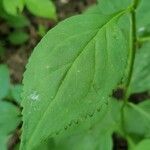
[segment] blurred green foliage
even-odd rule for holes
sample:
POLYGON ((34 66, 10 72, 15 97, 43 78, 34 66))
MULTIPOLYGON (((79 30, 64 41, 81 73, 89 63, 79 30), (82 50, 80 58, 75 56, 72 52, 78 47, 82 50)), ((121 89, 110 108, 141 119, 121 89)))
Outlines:
MULTIPOLYGON (((32 15, 42 18, 43 18, 51 20, 56 20, 57 18, 56 13, 56 9, 54 3, 50 0, 0 0, 0 20, 3 24, 3 26, 1 26, 1 30, 5 29, 5 27, 9 28, 9 30, 6 36, 1 35, 0 42, 0 57, 2 57, 5 53, 6 48, 7 50, 8 44, 12 47, 16 46, 20 46, 26 43, 29 39, 29 34, 27 28, 30 28, 30 16, 32 19, 32 15)), ((20 106, 21 100, 22 85, 20 84, 15 84, 15 85, 11 83, 10 78, 9 68, 5 64, 1 64, 0 67, 0 115, 1 113, 0 122, 0 150, 6 150, 8 145, 8 142, 17 126, 20 124, 21 120, 21 110, 20 106)), ((37 34, 41 37, 45 35, 47 28, 40 24, 38 24, 37 34)))
POLYGON ((2 150, 6 150, 8 145, 8 142, 17 126, 20 124, 21 120, 21 112, 19 107, 18 106, 20 105, 21 99, 22 85, 20 84, 14 85, 10 83, 10 76, 8 67, 5 65, 1 64, 0 67, 0 149, 2 150))
POLYGON ((10 80, 10 76, 8 67, 5 65, 1 64, 0 67, 0 100, 8 100, 13 101, 20 104, 21 98, 20 93, 21 95, 22 90, 22 86, 21 84, 17 84, 15 85, 11 84, 10 80))
MULTIPOLYGON (((8 36, 8 38, 2 40, 4 42, 8 39, 9 42, 13 45, 20 45, 26 42, 29 38, 28 32, 24 30, 24 27, 28 27, 30 25, 30 21, 29 20, 24 14, 29 11, 31 14, 40 17, 55 20, 57 19, 56 10, 54 3, 50 0, 9 0, 0 0, 0 20, 4 20, 4 21, 7 25, 13 29, 13 30, 12 34, 11 31, 8 36)), ((39 35, 42 36, 46 34, 43 34, 43 28, 40 27, 39 29, 40 29, 39 35)), ((0 54, 3 49, 4 51, 4 46, 0 44, 0 54)), ((1 40, 0 42, 2 42, 1 40)))

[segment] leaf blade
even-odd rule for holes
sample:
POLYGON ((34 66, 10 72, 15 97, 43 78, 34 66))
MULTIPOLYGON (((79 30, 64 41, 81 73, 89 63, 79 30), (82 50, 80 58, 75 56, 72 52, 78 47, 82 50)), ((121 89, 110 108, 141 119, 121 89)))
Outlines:
POLYGON ((34 52, 27 68, 28 68, 25 74, 24 84, 25 84, 23 97, 24 97, 22 104, 24 108, 23 115, 24 113, 24 126, 22 148, 26 148, 28 147, 33 148, 44 139, 54 134, 72 121, 76 121, 81 118, 82 120, 89 113, 93 113, 96 109, 106 102, 113 89, 117 86, 118 82, 120 82, 124 73, 127 62, 128 51, 129 49, 127 39, 121 42, 124 36, 118 22, 116 26, 116 20, 125 12, 120 12, 122 13, 112 17, 111 16, 91 15, 83 15, 71 18, 60 24, 48 33, 48 34, 34 52), (40 107, 40 112, 37 116, 33 109, 37 107, 35 103, 30 101, 40 99, 42 98, 45 104, 42 103, 41 100, 38 101, 38 107, 40 107), (45 58, 36 68, 34 64, 40 60, 39 56, 45 58), (33 140, 37 135, 41 128, 44 128, 35 143, 33 140), (113 44, 122 42, 122 51, 118 51, 118 45, 113 44), (32 88, 29 79, 31 74, 33 75, 32 82, 33 80, 32 88), (38 78, 43 78, 45 75, 47 80, 40 82, 38 78), (105 78, 99 79, 99 76, 105 76, 109 82, 107 83, 105 78), (46 95, 50 89, 51 94, 48 99, 46 95), (49 50, 52 49, 49 56, 45 56, 49 50), (53 86, 49 86, 46 82, 49 80, 53 86), (46 66, 49 70, 48 72, 42 67, 46 66), (101 91, 101 83, 104 87, 104 91, 101 91), (34 117, 34 123, 30 123, 30 122, 34 117), (110 76, 115 76, 113 81, 110 76), (95 66, 95 62, 101 66, 95 66), (48 125, 43 122, 49 121, 48 125), (40 53, 42 47, 44 52, 40 53), (87 27, 83 25, 87 22, 87 27), (48 40, 53 43, 48 44, 48 40), (48 77, 52 73, 53 77, 48 77), (78 32, 75 30, 70 30, 76 28, 78 32), (55 43, 59 44, 57 48, 55 43), (79 40, 83 37, 83 41, 79 40), (73 50, 75 46, 77 50, 73 50), (75 60, 72 63, 71 59, 75 60), (27 125, 30 124, 30 129, 27 125), (27 140, 30 136, 30 141, 27 140), (57 37, 59 32, 59 38, 57 37), (114 53, 111 53, 112 49, 114 53), (117 65, 119 60, 119 66, 117 65), (119 69, 123 67, 123 70, 119 69), (38 77, 36 74, 38 71, 38 77), (99 99, 101 96, 101 102, 99 99), (59 119, 63 117, 63 120, 59 119), (39 83, 36 82, 38 79, 39 83), (53 37, 55 41, 52 40, 53 37), (40 73, 39 68, 41 68, 40 73), (50 128, 49 133, 48 128, 50 128))
POLYGON ((150 137, 149 126, 150 121, 150 117, 149 113, 150 113, 148 108, 150 108, 150 100, 147 100, 137 105, 135 105, 131 103, 129 103, 127 107, 126 107, 124 111, 125 115, 125 128, 128 134, 134 137, 135 135, 139 137, 148 137, 148 138, 150 137), (138 118, 137 116, 138 114, 138 118))
POLYGON ((149 53, 150 47, 150 42, 146 42, 148 43, 143 43, 142 47, 139 49, 138 49, 136 54, 134 66, 133 73, 131 81, 131 84, 129 88, 129 92, 132 93, 138 93, 148 91, 150 91, 150 83, 149 85, 150 79, 150 75, 149 77, 150 71, 150 59, 149 61, 150 55, 150 51, 149 53))

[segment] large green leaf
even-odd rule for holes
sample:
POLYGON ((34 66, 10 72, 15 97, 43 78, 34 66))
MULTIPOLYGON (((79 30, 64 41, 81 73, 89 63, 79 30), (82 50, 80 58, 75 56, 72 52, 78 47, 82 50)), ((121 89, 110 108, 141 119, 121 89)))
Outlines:
POLYGON ((127 66, 128 57, 130 49, 130 14, 124 15, 128 10, 126 10, 110 16, 106 16, 97 14, 89 15, 91 14, 75 16, 62 22, 47 34, 35 49, 31 57, 27 66, 27 70, 24 76, 24 88, 22 106, 24 107, 23 112, 23 131, 21 149, 32 149, 42 141, 49 137, 53 136, 69 124, 78 120, 84 120, 86 116, 101 108, 102 105, 107 102, 113 91, 122 80, 127 66))
POLYGON ((130 93, 135 93, 147 91, 150 91, 150 42, 146 43, 144 43, 141 48, 137 50, 136 56, 135 60, 133 73, 130 87, 130 93))
POLYGON ((26 5, 29 11, 35 15, 42 17, 55 19, 56 17, 56 11, 55 6, 51 0, 25 0, 26 5))
POLYGON ((20 116, 19 118, 20 114, 19 109, 18 109, 14 106, 11 104, 7 102, 0 101, 0 148, 1 150, 5 150, 7 149, 7 145, 8 139, 11 134, 16 128, 19 125, 20 121, 20 116))
POLYGON ((139 104, 140 105, 135 105, 131 103, 129 103, 128 107, 127 105, 124 111, 124 118, 125 128, 128 134, 134 137, 142 138, 145 137, 150 137, 150 125, 149 127, 150 123, 150 100, 146 100, 148 101, 145 101, 139 104))
POLYGON ((9 74, 9 70, 8 70, 7 66, 3 65, 0 65, 0 100, 4 98, 8 95, 10 84, 9 74))

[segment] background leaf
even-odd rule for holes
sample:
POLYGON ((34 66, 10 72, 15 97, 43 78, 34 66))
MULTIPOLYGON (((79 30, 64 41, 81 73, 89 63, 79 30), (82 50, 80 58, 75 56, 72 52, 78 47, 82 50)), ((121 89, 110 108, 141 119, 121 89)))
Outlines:
POLYGON ((15 31, 8 35, 10 36, 8 38, 11 43, 15 45, 20 45, 24 43, 29 39, 29 35, 25 32, 23 31, 17 30, 15 31))
POLYGON ((4 98, 8 95, 10 85, 9 72, 9 71, 6 65, 0 65, 0 100, 4 98))
POLYGON ((28 26, 30 24, 28 19, 24 16, 22 15, 14 16, 6 15, 5 18, 7 21, 7 22, 11 27, 16 28, 22 28, 28 26))
POLYGON ((20 12, 23 10, 24 4, 24 0, 3 0, 3 6, 6 12, 11 15, 17 16, 19 13, 20 12))
POLYGON ((21 96, 22 90, 22 85, 20 84, 16 84, 18 85, 12 85, 10 91, 10 92, 12 99, 13 99, 19 104, 21 104, 21 98, 22 100, 21 96))
POLYGON ((51 0, 41 0, 43 1, 39 0, 25 0, 26 5, 29 11, 35 15, 42 17, 53 19, 57 18, 56 17, 56 11, 55 6, 51 0))
POLYGON ((150 146, 150 139, 145 139, 143 140, 136 146, 134 150, 149 150, 150 146))
POLYGON ((135 105, 131 103, 129 103, 129 104, 124 110, 124 120, 125 128, 127 132, 136 142, 142 139, 143 138, 149 138, 150 136, 150 125, 149 127, 150 121, 150 100, 145 101, 140 103, 141 104, 135 105))
POLYGON ((9 137, 17 127, 19 125, 20 121, 20 113, 18 108, 7 102, 1 101, 0 102, 0 116, 1 114, 0 121, 0 149, 2 150, 6 150, 7 148, 7 144, 9 137), (9 120, 9 124, 8 122, 9 120))
POLYGON ((146 42, 148 43, 143 43, 142 47, 139 49, 137 51, 135 59, 134 68, 131 82, 130 89, 130 93, 137 93, 141 92, 150 91, 150 42, 146 42))

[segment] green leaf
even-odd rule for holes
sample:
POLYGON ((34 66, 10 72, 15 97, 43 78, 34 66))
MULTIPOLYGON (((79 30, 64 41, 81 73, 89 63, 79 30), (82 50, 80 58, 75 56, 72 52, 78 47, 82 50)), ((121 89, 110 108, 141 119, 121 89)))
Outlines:
POLYGON ((84 120, 87 115, 92 113, 98 109, 108 101, 112 92, 122 80, 126 69, 130 47, 129 38, 130 40, 130 15, 124 15, 124 11, 112 16, 94 15, 81 15, 70 18, 62 22, 47 34, 35 49, 31 57, 27 66, 27 70, 24 76, 23 101, 22 100, 23 112, 23 127, 22 142, 21 149, 32 149, 38 145, 42 141, 49 137, 53 137, 56 133, 72 122, 79 120, 84 120))
POLYGON ((0 135, 0 142, 1 150, 7 150, 7 143, 8 139, 7 136, 3 135, 0 135))
POLYGON ((20 12, 22 12, 24 5, 24 0, 3 0, 3 6, 6 12, 11 15, 17 16, 19 13, 20 12))
POLYGON ((148 137, 149 139, 150 135, 150 125, 149 127, 150 123, 150 100, 146 100, 148 101, 145 101, 139 104, 140 105, 135 105, 131 103, 129 103, 129 105, 125 107, 124 114, 124 118, 125 128, 128 134, 132 136, 132 137, 136 137, 141 138, 148 137))
POLYGON ((135 150, 149 150, 150 146, 150 139, 145 139, 141 141, 134 149, 135 150))
POLYGON ((150 83, 149 85, 150 81, 150 42, 146 43, 144 43, 141 48, 137 50, 136 56, 135 60, 133 73, 130 87, 130 93, 137 93, 146 91, 150 91, 150 83))
POLYGON ((0 146, 1 150, 6 150, 7 148, 7 144, 9 137, 19 124, 20 123, 20 119, 19 115, 20 115, 19 109, 18 109, 14 106, 11 104, 7 102, 0 101, 0 115, 1 113, 0 122, 0 146))
POLYGON ((4 98, 8 95, 10 84, 9 71, 7 66, 5 65, 0 65, 0 100, 4 98))
POLYGON ((13 33, 9 34, 9 37, 8 38, 11 43, 15 45, 20 45, 24 43, 29 39, 29 36, 26 32, 22 31, 18 31, 20 30, 16 31, 18 30, 14 31, 13 33))
POLYGON ((10 93, 11 91, 11 96, 19 105, 21 102, 21 97, 22 89, 22 85, 20 84, 16 85, 12 85, 11 89, 10 93))
POLYGON ((30 24, 28 19, 24 16, 23 15, 13 16, 7 15, 6 17, 5 15, 5 20, 6 18, 8 25, 9 23, 9 26, 16 28, 20 28, 28 26, 30 24))
POLYGON ((25 0, 26 5, 28 9, 31 13, 40 17, 48 18, 52 19, 56 19, 56 11, 55 6, 51 0, 25 0))
POLYGON ((24 27, 28 25, 29 25, 29 21, 28 20, 23 14, 19 14, 15 15, 9 14, 4 11, 2 5, 2 1, 0 1, 0 16, 7 21, 8 25, 15 28, 19 28, 24 27))
POLYGON ((46 34, 47 30, 47 29, 44 25, 40 24, 38 26, 38 35, 42 37, 46 34))

